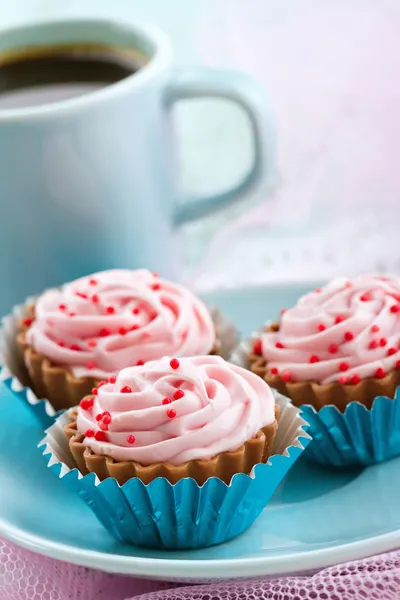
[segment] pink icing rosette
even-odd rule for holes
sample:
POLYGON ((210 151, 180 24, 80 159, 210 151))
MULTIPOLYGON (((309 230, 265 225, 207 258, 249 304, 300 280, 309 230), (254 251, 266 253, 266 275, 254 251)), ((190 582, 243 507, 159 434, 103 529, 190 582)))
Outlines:
POLYGON ((96 455, 108 456, 117 461, 133 461, 145 465, 165 462, 175 466, 194 460, 207 460, 222 453, 235 451, 249 440, 253 439, 262 428, 275 422, 275 401, 272 391, 264 381, 249 371, 229 363, 217 356, 199 356, 192 358, 172 359, 165 357, 160 360, 148 362, 145 366, 131 367, 122 370, 117 377, 99 387, 95 395, 82 400, 77 416, 77 431, 84 436, 83 443, 96 455))
POLYGON ((344 278, 336 278, 327 285, 300 298, 295 307, 283 311, 277 331, 264 331, 254 349, 264 357, 269 375, 281 377, 285 382, 317 382, 323 385, 333 382, 355 385, 367 378, 383 379, 391 371, 400 366, 400 278, 371 275, 362 275, 350 281, 344 278))
POLYGON ((48 290, 38 298, 35 307, 35 319, 26 334, 26 342, 39 354, 49 359, 53 364, 68 367, 75 377, 105 377, 125 367, 143 363, 166 355, 185 356, 210 353, 216 340, 215 328, 210 314, 204 303, 184 287, 161 278, 146 270, 110 270, 76 280, 57 289, 48 290))

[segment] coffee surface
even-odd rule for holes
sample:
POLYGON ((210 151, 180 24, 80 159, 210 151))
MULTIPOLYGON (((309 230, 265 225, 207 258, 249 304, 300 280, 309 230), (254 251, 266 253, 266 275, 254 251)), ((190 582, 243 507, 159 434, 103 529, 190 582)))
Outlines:
POLYGON ((70 47, 62 47, 46 48, 42 50, 15 52, 11 55, 0 56, 0 109, 9 109, 43 105, 80 96, 105 87, 124 79, 137 71, 139 67, 137 57, 125 50, 92 47, 88 46, 80 48, 70 47))

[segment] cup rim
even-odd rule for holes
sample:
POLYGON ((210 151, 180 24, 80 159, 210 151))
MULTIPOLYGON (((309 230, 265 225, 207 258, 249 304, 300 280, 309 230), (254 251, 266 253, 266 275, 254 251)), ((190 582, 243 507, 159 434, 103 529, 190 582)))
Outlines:
POLYGON ((4 28, 0 31, 13 34, 43 27, 59 26, 72 27, 77 24, 106 26, 121 29, 144 38, 155 46, 154 56, 136 72, 121 80, 98 90, 92 91, 84 95, 37 106, 5 109, 0 109, 0 124, 5 123, 60 116, 78 109, 85 108, 94 104, 98 105, 126 92, 138 88, 164 71, 172 62, 172 45, 166 34, 155 25, 137 20, 124 22, 120 19, 111 17, 78 17, 74 18, 41 19, 31 23, 21 24, 4 28))

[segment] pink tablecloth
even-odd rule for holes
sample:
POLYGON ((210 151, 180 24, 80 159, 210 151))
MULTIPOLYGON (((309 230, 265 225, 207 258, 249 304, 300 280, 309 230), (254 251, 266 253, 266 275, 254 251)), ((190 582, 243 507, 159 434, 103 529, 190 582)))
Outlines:
POLYGON ((50 559, 19 548, 12 544, 0 540, 0 600, 126 600, 134 598, 142 600, 256 600, 400 600, 400 550, 367 559, 325 569, 313 575, 270 579, 262 579, 202 585, 180 586, 170 583, 156 582, 109 574, 50 559))

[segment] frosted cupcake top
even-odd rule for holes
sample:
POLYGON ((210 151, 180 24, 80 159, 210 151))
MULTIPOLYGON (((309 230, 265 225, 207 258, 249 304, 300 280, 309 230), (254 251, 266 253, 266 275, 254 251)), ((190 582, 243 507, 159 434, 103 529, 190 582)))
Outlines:
POLYGON ((391 369, 400 367, 400 278, 374 275, 363 275, 351 280, 338 277, 325 286, 301 297, 295 307, 282 311, 279 331, 265 333, 257 343, 261 352, 266 359, 269 373, 280 376, 286 381, 313 381, 325 384, 334 381, 344 384, 355 384, 367 377, 383 378, 391 369))
POLYGON ((110 270, 76 280, 57 289, 48 290, 38 298, 35 308, 35 319, 27 334, 27 341, 38 353, 42 354, 58 365, 70 367, 76 377, 86 376, 103 377, 119 371, 125 367, 140 364, 166 355, 183 356, 210 353, 215 341, 215 329, 209 312, 203 302, 182 286, 165 280, 146 270, 110 270))
POLYGON ((244 443, 255 436, 261 428, 274 422, 275 418, 274 411, 275 401, 271 390, 264 380, 247 370, 229 363, 217 356, 199 356, 192 358, 165 358, 149 362, 143 366, 126 368, 93 390, 93 396, 84 397, 78 409, 77 427, 80 433, 85 435, 84 442, 94 453, 109 456, 119 461, 134 461, 144 465, 167 462, 173 465, 179 465, 192 460, 209 459, 223 452, 236 450, 244 443))

